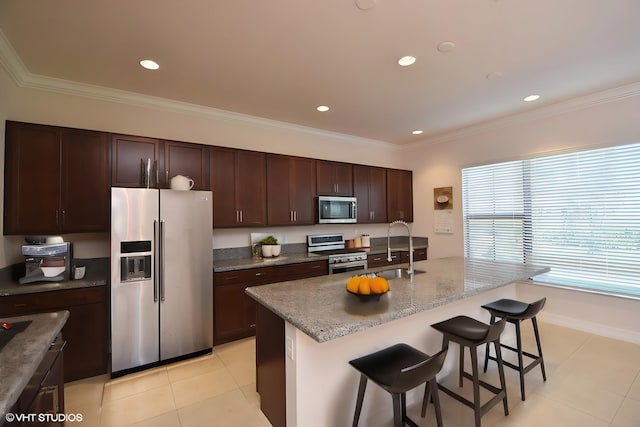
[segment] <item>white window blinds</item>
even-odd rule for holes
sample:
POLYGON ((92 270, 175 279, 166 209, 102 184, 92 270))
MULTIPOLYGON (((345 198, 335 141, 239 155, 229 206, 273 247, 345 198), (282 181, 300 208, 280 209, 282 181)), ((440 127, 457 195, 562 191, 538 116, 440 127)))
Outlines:
POLYGON ((463 169, 463 208, 465 256, 524 262, 550 266, 552 271, 536 278, 540 281, 617 293, 640 296, 640 144, 622 146, 463 169))

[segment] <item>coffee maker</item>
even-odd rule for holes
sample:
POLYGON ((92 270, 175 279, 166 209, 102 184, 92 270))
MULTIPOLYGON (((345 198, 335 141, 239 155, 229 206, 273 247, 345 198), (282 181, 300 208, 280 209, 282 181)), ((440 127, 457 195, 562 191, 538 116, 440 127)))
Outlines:
POLYGON ((71 274, 71 261, 73 257, 72 243, 68 242, 63 243, 47 244, 30 244, 22 245, 22 253, 25 257, 25 276, 19 279, 19 284, 24 284, 43 281, 48 281, 57 282, 70 280, 71 274))

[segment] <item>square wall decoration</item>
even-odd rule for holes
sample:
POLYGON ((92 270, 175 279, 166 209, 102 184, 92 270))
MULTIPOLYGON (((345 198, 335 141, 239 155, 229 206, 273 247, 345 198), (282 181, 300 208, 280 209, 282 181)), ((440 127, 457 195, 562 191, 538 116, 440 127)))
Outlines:
POLYGON ((434 188, 434 210, 449 210, 453 209, 452 192, 452 186, 446 187, 434 188))

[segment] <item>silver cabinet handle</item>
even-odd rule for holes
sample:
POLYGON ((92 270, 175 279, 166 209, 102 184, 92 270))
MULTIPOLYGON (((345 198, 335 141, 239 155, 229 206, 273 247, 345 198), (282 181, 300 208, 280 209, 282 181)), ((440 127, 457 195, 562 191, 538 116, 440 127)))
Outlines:
POLYGON ((243 210, 240 210, 240 223, 244 222, 243 221, 243 210))
POLYGON ((55 219, 56 225, 59 225, 59 212, 56 208, 55 213, 55 219))
POLYGON ((294 210, 294 222, 297 222, 297 211, 294 210))
POLYGON ((257 272, 259 273, 255 273, 255 276, 260 276, 263 274, 261 273, 257 272))

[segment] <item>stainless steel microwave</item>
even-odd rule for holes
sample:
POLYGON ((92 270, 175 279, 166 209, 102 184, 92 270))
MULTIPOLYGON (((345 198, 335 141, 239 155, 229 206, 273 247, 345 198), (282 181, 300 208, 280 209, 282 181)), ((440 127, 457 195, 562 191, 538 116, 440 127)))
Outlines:
POLYGON ((318 196, 318 224, 329 223, 356 223, 357 219, 357 201, 355 197, 320 196, 318 196))

